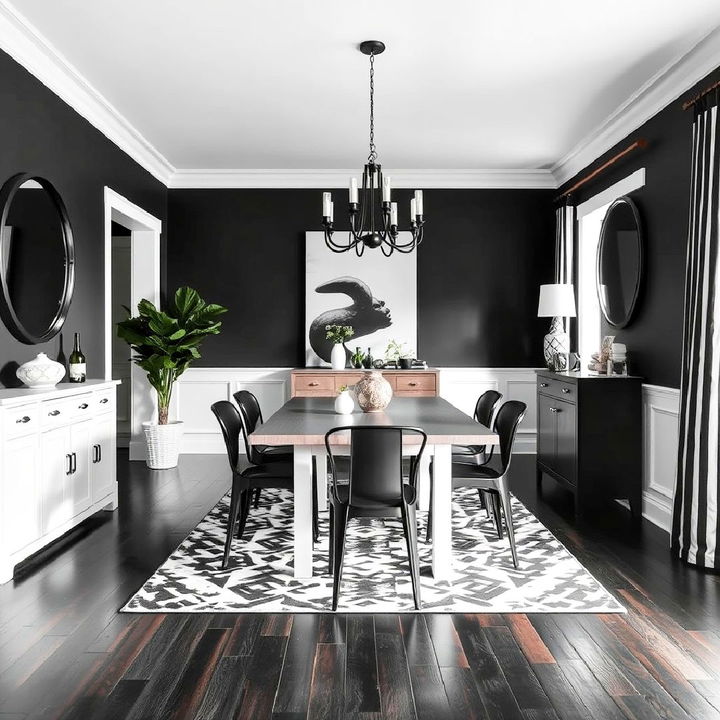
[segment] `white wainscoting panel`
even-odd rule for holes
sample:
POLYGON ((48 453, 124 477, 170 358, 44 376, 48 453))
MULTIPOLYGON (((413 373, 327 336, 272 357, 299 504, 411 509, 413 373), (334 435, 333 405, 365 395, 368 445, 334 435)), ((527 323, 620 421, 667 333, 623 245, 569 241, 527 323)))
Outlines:
POLYGON ((643 384, 643 436, 644 446, 643 469, 643 516, 670 533, 672 522, 672 506, 677 464, 677 457, 679 438, 679 414, 680 394, 678 389, 643 384))
POLYGON ((477 399, 485 390, 493 389, 503 394, 502 400, 520 400, 527 405, 526 415, 518 430, 515 446, 515 453, 536 453, 536 377, 534 368, 440 368, 440 395, 468 415, 472 416, 477 399))

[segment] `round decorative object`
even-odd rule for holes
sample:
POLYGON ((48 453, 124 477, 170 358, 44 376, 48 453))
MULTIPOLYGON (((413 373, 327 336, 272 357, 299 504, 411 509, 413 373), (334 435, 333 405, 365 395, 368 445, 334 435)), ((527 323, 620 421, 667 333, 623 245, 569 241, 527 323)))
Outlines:
POLYGON ((343 370, 346 366, 346 353, 344 345, 341 343, 337 343, 333 345, 331 352, 331 366, 333 370, 343 370))
POLYGON ((178 462, 180 443, 183 432, 183 424, 181 420, 162 425, 151 422, 144 422, 143 427, 147 445, 147 466, 151 469, 167 469, 176 467, 178 462))
POLYGON ((623 328, 629 324, 633 316, 643 280, 643 231, 638 208, 629 197, 624 196, 615 200, 608 209, 602 224, 596 262, 596 287, 601 310, 607 322, 614 327, 623 328))
POLYGON ((62 364, 51 359, 44 353, 39 353, 34 359, 27 362, 20 366, 16 371, 16 376, 26 385, 31 388, 50 388, 55 386, 65 376, 65 369, 62 364))
POLYGON ((26 344, 45 343, 59 332, 66 318, 72 298, 74 283, 74 248, 72 231, 65 206, 57 190, 47 179, 30 174, 23 173, 11 177, 0 189, 0 316, 15 338, 26 344))
POLYGON ((370 371, 364 373, 362 378, 355 386, 355 392, 359 406, 365 412, 381 412, 387 407, 391 400, 393 393, 391 385, 382 375, 379 371, 370 371))
POLYGON ((351 393, 348 389, 339 393, 335 400, 334 404, 335 414, 348 415, 354 411, 354 401, 351 393))

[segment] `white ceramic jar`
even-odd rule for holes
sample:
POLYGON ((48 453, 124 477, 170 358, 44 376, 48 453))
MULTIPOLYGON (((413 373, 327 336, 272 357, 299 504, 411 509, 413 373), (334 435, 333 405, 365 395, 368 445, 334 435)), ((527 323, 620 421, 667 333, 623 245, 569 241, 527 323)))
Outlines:
POLYGON ((16 371, 16 376, 26 385, 31 388, 52 388, 65 376, 65 369, 62 364, 51 359, 44 353, 39 353, 36 357, 20 366, 16 371))
POLYGON ((350 390, 344 390, 339 393, 335 400, 334 407, 336 413, 342 415, 350 415, 354 410, 355 404, 350 390))
POLYGON ((342 343, 337 343, 333 345, 331 352, 331 366, 333 370, 341 370, 345 369, 347 359, 345 347, 342 343))

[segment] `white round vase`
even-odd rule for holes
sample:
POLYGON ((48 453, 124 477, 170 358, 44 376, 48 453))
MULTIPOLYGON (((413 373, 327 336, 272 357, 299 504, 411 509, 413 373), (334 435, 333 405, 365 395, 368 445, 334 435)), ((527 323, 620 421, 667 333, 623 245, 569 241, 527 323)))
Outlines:
POLYGON ((339 393, 335 400, 334 404, 335 414, 348 415, 354 411, 355 404, 351 393, 348 389, 339 393))
POLYGON ((331 366, 333 370, 343 370, 346 366, 346 353, 344 345, 341 343, 337 343, 333 345, 331 353, 331 366))
POLYGON ((381 412, 387 407, 391 400, 393 394, 392 387, 388 381, 383 377, 381 372, 375 370, 364 373, 362 379, 355 384, 355 392, 359 406, 365 412, 381 412))
POLYGON ((20 366, 16 371, 16 376, 27 386, 31 388, 50 388, 55 386, 65 375, 65 369, 62 364, 51 359, 44 353, 39 353, 34 359, 27 362, 20 366))
POLYGON ((147 445, 147 466, 151 469, 167 469, 176 467, 178 463, 180 444, 183 432, 183 421, 176 421, 163 425, 152 422, 144 422, 143 427, 147 445))

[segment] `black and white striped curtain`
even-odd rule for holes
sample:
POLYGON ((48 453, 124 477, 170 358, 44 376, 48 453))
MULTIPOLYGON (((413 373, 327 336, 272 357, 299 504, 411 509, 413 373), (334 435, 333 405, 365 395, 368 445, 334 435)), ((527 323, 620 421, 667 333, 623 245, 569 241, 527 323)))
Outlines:
POLYGON ((679 446, 671 544, 674 552, 687 562, 705 568, 720 568, 718 497, 720 487, 718 465, 720 397, 720 285, 718 258, 718 213, 720 209, 720 134, 718 130, 718 94, 713 93, 696 104, 693 132, 692 179, 686 271, 679 446))

